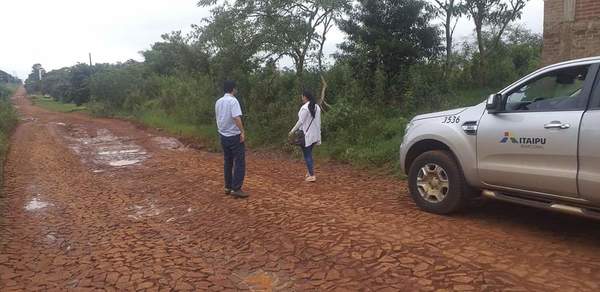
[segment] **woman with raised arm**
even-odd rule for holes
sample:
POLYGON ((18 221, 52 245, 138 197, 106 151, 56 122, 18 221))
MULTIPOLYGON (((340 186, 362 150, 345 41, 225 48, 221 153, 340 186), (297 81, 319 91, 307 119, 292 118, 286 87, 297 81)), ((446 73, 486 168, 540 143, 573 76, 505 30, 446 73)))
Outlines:
POLYGON ((303 104, 298 113, 298 120, 296 124, 289 134, 291 136, 304 136, 304 141, 299 140, 299 145, 302 149, 307 168, 307 173, 304 179, 308 182, 316 182, 316 178, 314 170, 313 149, 315 145, 321 145, 321 109, 317 103, 314 96, 311 91, 305 89, 301 97, 303 104), (300 134, 299 130, 302 131, 300 134))

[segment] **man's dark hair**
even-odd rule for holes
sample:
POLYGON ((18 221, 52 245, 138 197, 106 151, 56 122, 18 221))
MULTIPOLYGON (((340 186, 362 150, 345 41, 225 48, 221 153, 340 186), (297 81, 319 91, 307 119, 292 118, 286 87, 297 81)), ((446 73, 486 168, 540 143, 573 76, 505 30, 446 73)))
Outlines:
POLYGON ((236 88, 236 84, 235 81, 231 80, 228 80, 224 82, 224 92, 227 93, 232 93, 235 88, 236 88))

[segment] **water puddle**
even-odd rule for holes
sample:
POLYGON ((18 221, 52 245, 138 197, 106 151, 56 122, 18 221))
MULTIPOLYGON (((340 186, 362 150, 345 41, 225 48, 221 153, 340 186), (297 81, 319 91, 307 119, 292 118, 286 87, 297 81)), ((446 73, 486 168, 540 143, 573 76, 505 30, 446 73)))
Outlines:
POLYGON ((128 215, 128 218, 130 218, 136 221, 142 220, 143 219, 157 216, 161 214, 162 210, 158 208, 153 202, 143 205, 134 205, 130 207, 129 206, 129 210, 132 214, 128 215))
POLYGON ((162 149, 169 150, 173 150, 184 149, 184 146, 178 139, 170 137, 155 137, 151 140, 155 143, 162 149))
POLYGON ((42 201, 36 197, 33 198, 33 199, 28 202, 25 206, 25 209, 28 211, 34 211, 45 208, 52 205, 50 203, 42 201))
MULTIPOLYGON (((126 150, 108 151, 104 151, 97 153, 100 155, 116 155, 130 153, 140 153, 140 149, 135 149, 131 150, 126 150)), ((142 153, 140 154, 144 154, 146 153, 142 153)))
POLYGON ((45 242, 48 244, 53 244, 57 239, 57 237, 53 234, 48 234, 47 236, 46 234, 45 242))
POLYGON ((109 165, 112 166, 117 167, 121 167, 136 164, 140 162, 142 160, 121 160, 117 161, 113 161, 109 162, 109 165))
MULTIPOLYGON (((107 129, 98 129, 95 134, 88 134, 86 130, 80 127, 71 127, 69 130, 70 137, 66 137, 72 142, 70 148, 86 162, 89 162, 99 166, 124 167, 136 165, 141 163, 149 157, 148 153, 140 146, 136 144, 126 137, 117 137, 107 129)), ((103 169, 94 168, 93 173, 102 173, 103 169)))

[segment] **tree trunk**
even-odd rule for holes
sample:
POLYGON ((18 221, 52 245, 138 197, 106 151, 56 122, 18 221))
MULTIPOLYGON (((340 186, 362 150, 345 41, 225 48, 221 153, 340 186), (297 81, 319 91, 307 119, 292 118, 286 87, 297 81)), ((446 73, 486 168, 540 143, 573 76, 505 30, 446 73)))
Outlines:
POLYGON ((319 45, 318 60, 318 67, 320 74, 323 70, 323 53, 325 41, 325 39, 323 36, 322 39, 319 45))
POLYGON ((445 75, 447 78, 450 72, 450 66, 452 51, 452 45, 451 20, 452 14, 450 8, 446 13, 445 34, 446 32, 446 58, 445 71, 445 75))
POLYGON ((321 94, 319 102, 319 105, 324 113, 327 109, 331 106, 327 103, 326 98, 326 92, 328 85, 324 76, 321 73, 321 94))
POLYGON ((319 104, 322 110, 326 110, 330 105, 326 102, 326 91, 328 85, 325 78, 323 74, 324 68, 323 69, 324 46, 327 38, 326 37, 332 25, 332 22, 334 18, 331 14, 324 22, 324 26, 319 45, 318 60, 318 68, 321 79, 321 94, 319 104))
POLYGON ((304 88, 304 66, 305 58, 301 56, 300 55, 297 59, 296 64, 296 75, 297 83, 299 91, 302 91, 304 88))
POLYGON ((479 52, 480 53, 479 60, 479 76, 480 74, 479 85, 482 85, 481 86, 485 85, 486 79, 486 54, 483 37, 482 32, 482 21, 480 20, 475 22, 476 28, 477 39, 479 52))

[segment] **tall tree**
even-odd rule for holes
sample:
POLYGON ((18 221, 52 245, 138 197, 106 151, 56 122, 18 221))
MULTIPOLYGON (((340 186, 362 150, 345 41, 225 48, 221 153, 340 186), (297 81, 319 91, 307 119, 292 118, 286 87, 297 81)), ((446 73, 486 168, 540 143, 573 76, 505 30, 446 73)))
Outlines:
POLYGON ((514 21, 521 18, 523 10, 529 0, 509 0, 508 2, 504 2, 500 3, 498 9, 491 14, 491 20, 493 40, 492 46, 497 46, 505 32, 509 24, 514 21))
POLYGON ((524 7, 529 0, 465 0, 465 6, 468 12, 469 17, 473 20, 475 27, 479 52, 479 70, 482 77, 479 82, 485 82, 486 72, 486 61, 488 48, 486 48, 485 39, 483 35, 485 26, 490 26, 489 32, 493 35, 491 46, 497 46, 508 24, 520 18, 524 7))
POLYGON ((53 97, 54 99, 64 101, 71 95, 71 67, 61 68, 62 69, 54 70, 50 71, 46 74, 43 86, 43 92, 53 97))
POLYGON ((0 71, 0 83, 21 83, 21 81, 20 79, 5 72, 1 70, 0 71))
POLYGON ((91 68, 88 64, 84 63, 79 63, 70 68, 70 81, 71 89, 69 98, 71 102, 72 102, 79 106, 89 101, 90 99, 90 86, 91 68))
POLYGON ((384 79, 388 81, 384 87, 400 84, 406 80, 409 67, 413 64, 431 59, 439 53, 441 46, 438 29, 430 23, 434 14, 427 9, 427 3, 420 0, 360 0, 354 10, 349 15, 348 20, 341 22, 341 30, 347 34, 347 40, 340 45, 343 54, 338 57, 347 60, 355 73, 355 77, 359 80, 365 80, 372 83, 365 86, 373 91, 375 87, 382 88, 381 84, 377 85, 370 81, 384 79))
POLYGON ((254 22, 246 17, 243 11, 235 10, 227 6, 220 6, 212 10, 212 15, 204 21, 207 25, 193 25, 193 29, 192 36, 195 41, 192 45, 198 50, 206 52, 210 58, 210 63, 214 65, 210 69, 212 77, 217 81, 233 78, 256 69, 260 60, 257 56, 265 47, 264 42, 254 22))
POLYGON ((333 19, 350 7, 350 0, 237 0, 231 5, 228 1, 202 0, 197 3, 201 6, 212 6, 222 1, 220 8, 212 10, 236 16, 242 22, 250 25, 256 32, 255 37, 260 39, 265 44, 262 48, 267 56, 274 56, 278 59, 283 56, 288 56, 294 61, 298 83, 302 87, 304 83, 304 73, 310 52, 317 50, 318 60, 322 60, 322 46, 325 38, 331 27, 333 19))
POLYGON ((437 14, 441 16, 444 20, 443 24, 445 35, 446 54, 445 67, 445 74, 448 75, 450 71, 451 67, 452 54, 453 46, 453 37, 456 26, 460 17, 463 13, 462 4, 462 0, 434 0, 435 3, 434 8, 437 14))
POLYGON ((142 52, 146 63, 153 71, 161 75, 170 75, 179 72, 189 73, 198 72, 208 72, 208 55, 203 51, 195 47, 190 44, 190 37, 182 35, 180 31, 175 31, 168 34, 162 34, 163 41, 154 43, 150 49, 142 52))
POLYGON ((29 75, 25 82, 25 86, 28 92, 33 93, 41 93, 42 91, 42 79, 46 72, 45 71, 41 64, 37 63, 32 66, 32 71, 29 75))

